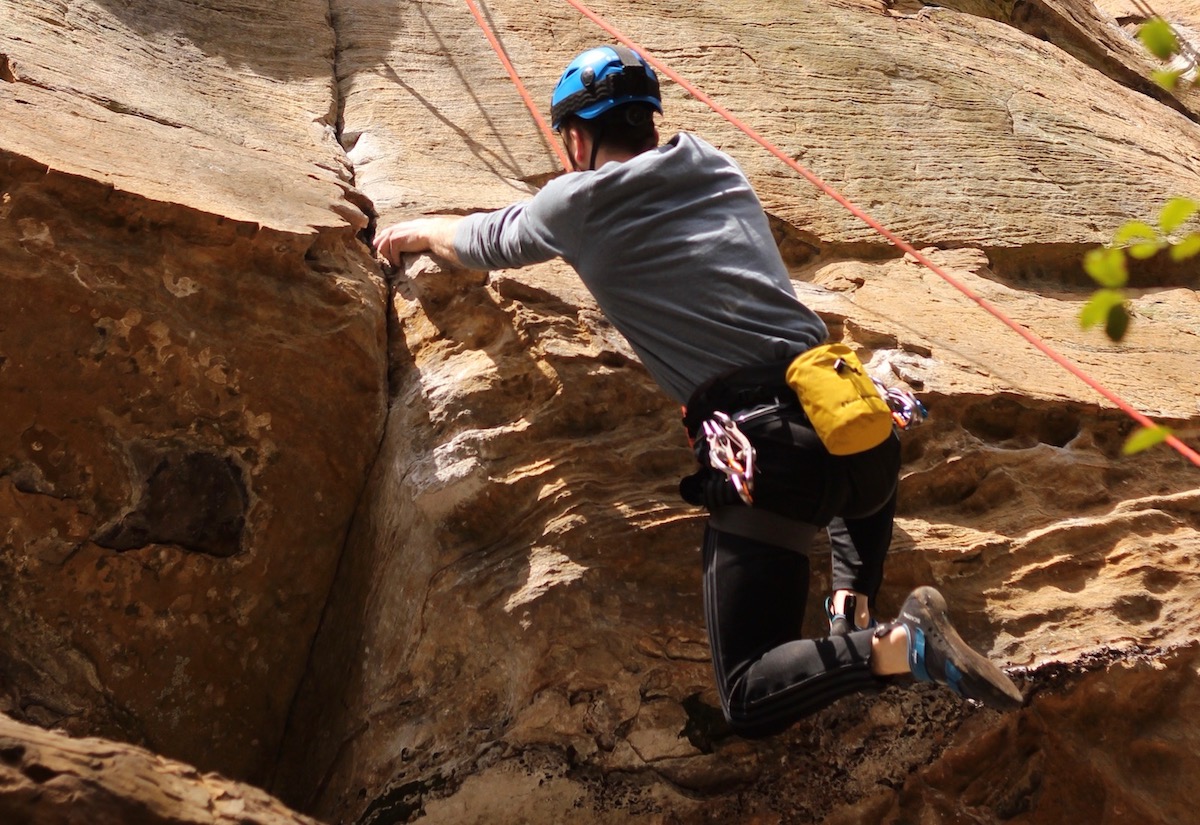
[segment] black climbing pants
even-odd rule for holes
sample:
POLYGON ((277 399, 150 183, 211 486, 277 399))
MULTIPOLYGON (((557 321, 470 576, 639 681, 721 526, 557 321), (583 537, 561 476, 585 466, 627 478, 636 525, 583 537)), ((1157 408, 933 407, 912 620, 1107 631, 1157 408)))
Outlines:
MULTIPOLYGON (((705 530, 703 550, 703 582, 704 606, 718 691, 726 718, 737 733, 750 737, 774 734, 849 693, 872 689, 882 684, 870 673, 871 630, 856 631, 844 636, 815 639, 801 638, 809 584, 809 562, 805 552, 714 529, 710 523, 705 530)), ((802 525, 795 538, 813 537, 818 528, 813 525, 802 525)), ((878 519, 877 528, 890 534, 890 516, 878 519)), ((878 580, 882 569, 882 552, 870 573, 878 580)), ((855 531, 862 539, 867 526, 856 523, 855 531)), ((840 565, 853 570, 853 561, 843 558, 840 565)))
MULTIPOLYGON (((737 732, 745 736, 771 735, 847 694, 879 687, 883 682, 870 673, 871 630, 859 631, 841 637, 803 639, 801 627, 808 598, 809 568, 807 552, 817 531, 827 526, 832 550, 833 589, 855 589, 874 601, 882 581, 884 562, 892 534, 900 456, 895 434, 877 448, 852 456, 830 456, 813 432, 798 404, 785 400, 741 425, 758 454, 753 506, 747 507, 734 497, 708 496, 710 513, 703 544, 703 585, 705 614, 718 690, 726 718, 737 732)), ((702 469, 694 485, 712 481, 712 474, 702 469)))

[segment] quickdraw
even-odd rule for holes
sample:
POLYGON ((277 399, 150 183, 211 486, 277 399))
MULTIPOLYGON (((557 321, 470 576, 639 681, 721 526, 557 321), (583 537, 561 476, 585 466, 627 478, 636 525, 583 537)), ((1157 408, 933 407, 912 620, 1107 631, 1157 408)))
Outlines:
POLYGON ((710 465, 727 477, 743 502, 750 507, 753 503, 755 449, 733 419, 724 412, 714 411, 711 417, 703 422, 702 429, 708 444, 710 465))
POLYGON ((892 412, 892 417, 897 429, 906 430, 923 422, 928 416, 928 410, 924 405, 914 394, 907 390, 895 387, 889 387, 876 380, 875 383, 881 395, 892 412))

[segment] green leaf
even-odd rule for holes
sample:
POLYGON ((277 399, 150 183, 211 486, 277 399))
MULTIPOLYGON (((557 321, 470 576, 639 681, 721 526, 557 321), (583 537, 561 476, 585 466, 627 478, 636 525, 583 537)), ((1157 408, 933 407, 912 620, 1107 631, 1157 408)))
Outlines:
POLYGON ((1139 243, 1129 247, 1128 252, 1131 257, 1140 260, 1144 260, 1153 257, 1161 249, 1165 246, 1165 243, 1156 241, 1154 242, 1139 243))
POLYGON ((1139 221, 1129 221, 1121 226, 1114 235, 1113 243, 1115 246, 1128 247, 1128 254, 1135 258, 1140 260, 1152 257, 1162 248, 1164 244, 1158 231, 1146 223, 1139 221))
POLYGON ((1131 434, 1122 447, 1122 452, 1126 455, 1132 455, 1150 448, 1165 441, 1172 433, 1171 429, 1160 425, 1149 427, 1142 427, 1131 434))
POLYGON ((1173 261, 1182 261, 1192 257, 1200 253, 1200 233, 1193 232, 1178 243, 1171 247, 1170 255, 1173 261))
POLYGON ((1126 246, 1132 241, 1159 241, 1159 234, 1157 230, 1145 222, 1137 221, 1129 221, 1121 226, 1114 235, 1113 240, 1114 246, 1126 246))
POLYGON ((1152 71, 1151 75, 1154 82, 1162 88, 1168 91, 1174 91, 1185 72, 1183 69, 1173 70, 1161 69, 1152 71))
POLYGON ((1124 302, 1111 308, 1108 314, 1105 327, 1105 331, 1110 340, 1116 342, 1120 342, 1126 334, 1129 325, 1130 319, 1129 315, 1125 307, 1124 302))
POLYGON ((1155 17, 1146 22, 1140 29, 1137 36, 1149 51, 1160 59, 1169 59, 1178 49, 1178 43, 1172 29, 1168 23, 1161 18, 1155 17))
POLYGON ((1100 248, 1088 252, 1084 258, 1083 265, 1086 272, 1101 286, 1115 289, 1123 286, 1127 283, 1128 277, 1124 250, 1117 248, 1100 248))
POLYGON ((1102 322, 1106 323, 1113 308, 1119 306, 1123 306, 1125 296, 1120 291, 1111 289, 1102 289, 1097 291, 1083 308, 1080 314, 1080 324, 1083 329, 1088 329, 1102 322))
POLYGON ((1200 204, 1193 200, 1181 197, 1170 200, 1161 210, 1158 221, 1164 235, 1169 234, 1181 226, 1200 209, 1200 204))

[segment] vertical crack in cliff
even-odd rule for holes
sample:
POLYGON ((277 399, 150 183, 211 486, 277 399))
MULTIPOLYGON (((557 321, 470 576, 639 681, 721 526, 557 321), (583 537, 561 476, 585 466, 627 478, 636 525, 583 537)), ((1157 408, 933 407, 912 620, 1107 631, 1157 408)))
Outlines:
MULTIPOLYGON (((341 64, 342 40, 338 27, 338 13, 336 7, 336 0, 328 0, 326 19, 330 29, 332 39, 331 72, 331 88, 332 98, 330 106, 330 117, 338 143, 346 152, 346 147, 342 144, 344 125, 346 97, 342 90, 341 64)), ((353 184, 354 178, 354 164, 347 155, 346 162, 353 184)))
POLYGON ((332 41, 330 62, 331 76, 330 92, 331 98, 325 120, 341 152, 342 176, 346 184, 345 197, 363 212, 368 222, 366 227, 357 234, 358 239, 372 248, 377 216, 373 203, 367 195, 357 188, 356 171, 351 153, 358 139, 358 133, 347 134, 345 126, 346 97, 343 86, 344 79, 342 75, 343 64, 342 57, 345 48, 339 25, 340 19, 337 0, 328 0, 326 21, 330 29, 332 41))
POLYGON ((328 0, 326 20, 330 28, 332 40, 331 69, 331 97, 327 120, 334 132, 334 137, 344 154, 344 164, 348 177, 348 183, 352 186, 356 185, 354 164, 348 153, 352 147, 345 146, 344 135, 346 98, 342 85, 342 55, 343 43, 338 27, 339 17, 335 0, 328 0))
MULTIPOLYGON (((367 195, 357 188, 356 171, 351 152, 359 137, 358 133, 347 134, 345 129, 346 99, 343 83, 343 52, 346 44, 339 27, 338 0, 328 0, 326 19, 332 40, 330 63, 331 78, 329 104, 324 123, 331 129, 341 153, 345 197, 362 211, 368 221, 367 226, 356 233, 356 238, 367 246, 371 258, 376 261, 373 242, 377 223, 377 214, 373 203, 367 195)), ((321 606, 321 613, 314 631, 308 640, 304 669, 291 697, 281 733, 275 746, 275 756, 268 768, 266 787, 277 789, 286 751, 299 725, 308 723, 307 735, 315 735, 310 722, 298 720, 298 711, 306 684, 310 681, 318 642, 330 620, 333 598, 350 544, 355 519, 367 493, 377 460, 382 451, 387 428, 386 410, 374 455, 365 470, 350 521, 342 538, 335 569, 321 606)), ((385 372, 385 402, 389 408, 393 396, 392 371, 389 367, 385 372)), ((391 353, 392 323, 386 323, 385 352, 391 353)), ((379 272, 384 281, 388 283, 387 296, 391 293, 390 281, 385 272, 379 272)), ((389 300, 385 300, 384 312, 388 312, 389 300)))

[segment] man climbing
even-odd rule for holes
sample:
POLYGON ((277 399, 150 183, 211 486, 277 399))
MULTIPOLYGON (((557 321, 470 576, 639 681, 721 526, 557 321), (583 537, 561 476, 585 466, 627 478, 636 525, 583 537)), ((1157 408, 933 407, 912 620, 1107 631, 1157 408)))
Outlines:
POLYGON ((918 588, 907 598, 896 620, 877 627, 871 615, 892 533, 900 458, 898 439, 889 431, 882 443, 849 455, 832 455, 816 434, 785 375, 793 358, 823 344, 828 332, 818 316, 798 300, 761 205, 737 163, 698 137, 683 132, 661 146, 653 114, 662 112, 658 78, 641 56, 623 46, 601 46, 582 53, 567 67, 553 93, 551 117, 574 171, 551 181, 531 199, 490 213, 422 218, 391 225, 377 234, 377 251, 395 265, 406 252, 430 251, 455 265, 483 270, 515 268, 562 257, 572 267, 663 389, 685 406, 685 424, 704 458, 725 436, 742 445, 732 464, 753 455, 754 474, 714 469, 710 460, 680 485, 685 498, 710 510, 703 542, 704 607, 718 689, 727 720, 743 736, 768 735, 854 691, 876 688, 900 673, 946 685, 959 695, 1005 710, 1021 706, 1021 693, 1002 671, 963 642, 949 622, 943 597, 931 587, 918 588), (831 630, 825 639, 800 638, 809 581, 807 549, 821 527, 829 533, 833 560, 833 596, 825 603, 831 630))

